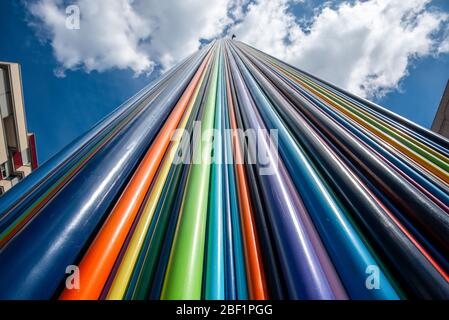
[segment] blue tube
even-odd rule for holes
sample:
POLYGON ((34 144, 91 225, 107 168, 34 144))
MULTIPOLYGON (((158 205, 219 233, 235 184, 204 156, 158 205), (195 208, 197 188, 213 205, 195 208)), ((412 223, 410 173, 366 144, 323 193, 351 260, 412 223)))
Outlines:
MULTIPOLYGON (((233 161, 232 143, 230 135, 225 134, 223 138, 224 139, 225 177, 225 202, 227 226, 227 245, 228 251, 226 260, 228 264, 226 277, 227 281, 226 290, 226 299, 232 299, 244 300, 248 299, 248 292, 246 282, 246 276, 240 220, 237 196, 236 184, 233 161)), ((223 128, 230 129, 230 125, 228 105, 228 99, 233 99, 226 95, 225 85, 223 82, 223 97, 224 101, 223 116, 223 128)))
MULTIPOLYGON (((207 242, 205 281, 203 293, 205 299, 212 300, 225 300, 224 251, 225 244, 224 240, 223 191, 223 151, 222 140, 219 136, 215 136, 213 144, 213 159, 210 184, 209 212, 208 219, 207 242)), ((221 135, 223 131, 222 128, 223 90, 223 72, 222 53, 220 53, 217 89, 215 120, 215 129, 221 135)))

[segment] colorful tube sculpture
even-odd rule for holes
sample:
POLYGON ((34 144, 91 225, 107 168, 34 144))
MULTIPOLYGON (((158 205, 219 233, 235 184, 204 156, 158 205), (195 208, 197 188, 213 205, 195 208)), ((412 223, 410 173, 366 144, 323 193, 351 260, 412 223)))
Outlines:
POLYGON ((211 299, 215 300, 278 299, 347 300, 449 299, 449 141, 385 109, 238 41, 218 40, 202 48, 139 92, 0 198, 0 299, 137 299, 211 299))

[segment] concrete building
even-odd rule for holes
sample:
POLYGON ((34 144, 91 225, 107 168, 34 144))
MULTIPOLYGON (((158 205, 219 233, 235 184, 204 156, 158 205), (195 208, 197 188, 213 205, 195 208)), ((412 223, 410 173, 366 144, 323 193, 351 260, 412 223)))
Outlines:
POLYGON ((438 109, 432 124, 431 130, 442 135, 447 138, 449 138, 449 81, 448 81, 442 98, 438 109))
POLYGON ((20 69, 20 65, 16 63, 0 62, 0 112, 1 116, 0 123, 0 194, 6 192, 21 180, 32 172, 38 165, 34 133, 27 133, 21 77, 20 69))

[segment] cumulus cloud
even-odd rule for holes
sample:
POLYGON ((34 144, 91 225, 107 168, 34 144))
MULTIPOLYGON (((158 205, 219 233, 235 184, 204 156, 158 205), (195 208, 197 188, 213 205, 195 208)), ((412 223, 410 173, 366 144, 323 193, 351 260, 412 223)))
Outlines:
POLYGON ((227 11, 237 0, 216 0, 212 1, 192 0, 188 1, 166 0, 162 1, 158 0, 143 0, 134 2, 135 10, 141 14, 148 22, 153 24, 157 27, 151 35, 151 39, 145 48, 149 55, 161 63, 165 67, 170 67, 190 53, 198 49, 200 45, 200 39, 211 39, 220 36, 227 25, 233 22, 227 11))
POLYGON ((439 47, 439 52, 440 54, 449 53, 449 25, 448 25, 445 33, 444 34, 443 39, 439 47))
POLYGON ((310 5, 306 1, 300 0, 191 0, 187 1, 171 0, 75 0, 70 2, 62 0, 37 0, 27 7, 35 19, 33 26, 45 32, 45 39, 50 42, 60 66, 54 73, 62 77, 66 70, 80 69, 101 71, 113 68, 123 69, 128 68, 138 74, 151 72, 155 65, 160 65, 164 68, 170 67, 199 48, 201 39, 211 39, 233 33, 241 40, 290 63, 360 95, 368 97, 381 96, 392 90, 397 90, 416 59, 448 53, 449 49, 448 25, 449 14, 433 9, 429 0, 392 1, 388 0, 359 0, 326 2, 314 10, 310 17, 298 19, 293 13, 292 6, 310 5), (79 5, 81 13, 80 30, 70 30, 65 27, 66 14, 65 7, 69 4, 79 5))
POLYGON ((305 30, 296 21, 290 9, 291 2, 286 0, 258 0, 249 6, 246 16, 243 21, 235 26, 232 31, 243 41, 286 61, 362 96, 381 96, 392 90, 398 89, 401 80, 406 76, 411 65, 415 59, 445 52, 447 43, 439 41, 435 36, 448 22, 448 14, 429 8, 429 0, 415 0, 399 1, 379 0, 344 2, 336 6, 325 5, 312 19, 305 30))
POLYGON ((237 15, 241 16, 240 8, 246 0, 217 0, 210 2, 198 0, 183 1, 167 0, 78 0, 69 2, 60 0, 38 0, 27 6, 34 20, 30 23, 44 33, 45 39, 49 40, 53 48, 55 56, 62 67, 54 72, 61 77, 67 69, 83 68, 88 72, 93 70, 102 71, 112 68, 130 68, 137 74, 144 72, 151 72, 155 64, 161 64, 164 68, 169 67, 190 53, 198 49, 200 45, 200 39, 209 39, 219 36, 228 24, 232 23, 237 15), (69 4, 78 6, 81 14, 80 30, 66 28, 66 8, 69 4))
POLYGON ((107 0, 79 0, 75 3, 80 7, 81 19, 80 30, 66 28, 66 20, 67 16, 62 1, 56 0, 43 0, 29 5, 29 11, 43 22, 43 28, 50 40, 56 58, 61 65, 59 69, 55 71, 56 75, 62 76, 65 69, 74 69, 82 67, 88 71, 96 70, 101 71, 112 68, 130 68, 138 74, 144 71, 151 71, 154 64, 148 55, 141 47, 141 42, 149 37, 152 31, 152 26, 136 13, 132 6, 130 1, 124 0, 111 1, 107 0))
POLYGON ((449 38, 447 38, 442 44, 439 50, 440 53, 449 53, 449 38))

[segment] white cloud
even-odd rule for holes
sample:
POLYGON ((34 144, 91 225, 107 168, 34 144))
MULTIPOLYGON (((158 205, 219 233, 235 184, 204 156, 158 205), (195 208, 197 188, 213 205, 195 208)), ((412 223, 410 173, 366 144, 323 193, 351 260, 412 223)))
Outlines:
POLYGON ((29 11, 38 20, 31 22, 34 26, 44 30, 46 37, 51 43, 56 58, 61 65, 56 72, 58 76, 63 76, 63 70, 83 68, 87 71, 97 70, 101 71, 112 68, 130 68, 137 74, 151 71, 156 62, 167 68, 199 48, 201 38, 210 39, 220 35, 226 25, 233 21, 228 15, 228 9, 238 14, 238 9, 245 0, 216 0, 212 2, 197 0, 184 1, 168 0, 78 0, 69 2, 80 7, 81 19, 80 30, 73 30, 66 28, 66 17, 65 8, 68 3, 61 0, 39 0, 28 6, 29 11))
POLYGON ((153 64, 148 55, 141 49, 140 42, 150 36, 152 30, 151 26, 134 11, 129 1, 123 0, 112 1, 106 0, 80 0, 76 2, 80 9, 82 18, 80 30, 66 29, 66 17, 65 8, 60 0, 43 0, 33 4, 29 8, 31 13, 42 20, 51 42, 55 56, 61 66, 56 72, 59 76, 63 75, 63 69, 74 69, 82 67, 89 71, 95 70, 102 71, 115 67, 121 69, 130 68, 135 72, 151 71, 153 64))
POLYGON ((444 34, 443 39, 439 47, 439 52, 440 54, 449 53, 449 25, 448 25, 444 34))
POLYGON ((160 64, 166 69, 200 47, 200 39, 210 39, 221 36, 224 30, 231 26, 229 33, 235 33, 238 39, 362 96, 379 96, 399 88, 401 79, 408 75, 409 70, 415 59, 449 52, 449 37, 441 37, 442 29, 449 30, 449 15, 431 8, 428 0, 394 1, 390 0, 344 1, 340 4, 331 6, 329 1, 314 10, 314 15, 305 23, 299 24, 290 7, 306 1, 300 0, 257 0, 249 4, 249 0, 94 0, 74 0, 69 3, 79 5, 81 13, 81 30, 70 30, 65 27, 65 6, 69 2, 62 0, 38 0, 27 7, 38 22, 33 24, 46 31, 46 38, 51 43, 56 58, 60 65, 54 73, 63 77, 66 70, 83 68, 87 71, 130 68, 137 74, 152 71, 154 65, 160 64))
POLYGON ((442 44, 439 49, 439 53, 449 53, 449 38, 447 38, 442 44))
POLYGON ((231 32, 235 33, 239 39, 277 57, 362 96, 381 96, 387 92, 398 89, 400 81, 408 74, 408 69, 415 59, 443 52, 448 44, 441 44, 434 36, 448 21, 448 15, 430 8, 428 0, 391 1, 385 0, 356 1, 352 4, 345 2, 334 8, 326 6, 315 15, 306 32, 299 26, 289 8, 290 2, 286 0, 259 0, 250 6, 247 14, 242 23, 236 25, 231 32))
POLYGON ((141 1, 135 1, 134 7, 139 13, 156 26, 155 30, 151 35, 151 40, 145 47, 150 56, 162 63, 165 67, 169 67, 199 48, 200 44, 199 39, 211 39, 215 37, 220 36, 225 26, 233 21, 228 16, 228 9, 234 2, 234 0, 218 0, 210 1, 192 0, 188 1, 166 0, 162 1, 158 0, 147 1, 143 0, 141 1))

